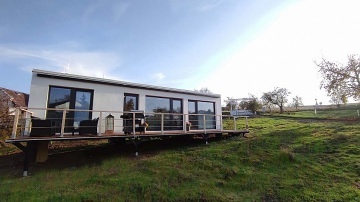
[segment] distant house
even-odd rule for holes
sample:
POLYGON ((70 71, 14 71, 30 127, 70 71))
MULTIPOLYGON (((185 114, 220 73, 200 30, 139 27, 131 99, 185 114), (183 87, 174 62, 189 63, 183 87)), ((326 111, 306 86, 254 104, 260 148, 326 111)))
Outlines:
POLYGON ((28 106, 29 94, 8 89, 0 87, 0 96, 1 106, 3 107, 7 106, 9 109, 10 116, 15 114, 15 108, 20 107, 24 107, 26 108, 28 106))

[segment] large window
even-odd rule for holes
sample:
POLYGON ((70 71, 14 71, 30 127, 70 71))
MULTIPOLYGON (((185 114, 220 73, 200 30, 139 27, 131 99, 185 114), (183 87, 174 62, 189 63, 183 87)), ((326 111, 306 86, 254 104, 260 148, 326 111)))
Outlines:
POLYGON ((205 129, 203 128, 210 129, 215 129, 216 127, 215 114, 215 104, 214 102, 196 101, 189 100, 188 104, 189 120, 192 124, 191 128, 196 129, 205 129), (205 124, 204 121, 204 114, 205 116, 205 124))
MULTIPOLYGON (((65 130, 67 132, 71 131, 73 127, 78 127, 81 120, 91 119, 92 114, 88 111, 80 111, 82 110, 92 110, 93 90, 71 88, 50 86, 49 91, 48 106, 46 107, 55 109, 57 110, 47 110, 47 119, 51 119, 55 121, 60 127, 62 119, 63 109, 74 109, 79 111, 66 111, 65 130)), ((59 128, 57 132, 59 132, 59 128)))
POLYGON ((149 125, 147 130, 156 131, 161 131, 161 121, 162 113, 164 118, 163 122, 164 130, 183 130, 183 117, 182 100, 173 98, 163 98, 159 97, 147 96, 146 99, 146 116, 147 116, 146 120, 149 125))

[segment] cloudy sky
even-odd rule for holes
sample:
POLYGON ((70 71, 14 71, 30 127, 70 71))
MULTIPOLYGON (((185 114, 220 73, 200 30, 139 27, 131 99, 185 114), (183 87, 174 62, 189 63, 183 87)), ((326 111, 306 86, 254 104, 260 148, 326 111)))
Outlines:
POLYGON ((348 54, 360 54, 360 1, 356 0, 218 0, 88 0, 67 1, 52 0, 0 0, 0 86, 29 93, 32 69, 39 69, 115 79, 141 83, 194 90, 206 87, 215 93, 222 94, 223 100, 227 97, 239 98, 246 97, 250 93, 260 97, 263 92, 271 91, 276 87, 285 87, 292 93, 289 98, 300 96, 307 105, 314 104, 315 98, 324 103, 328 103, 329 99, 324 90, 319 89, 320 79, 317 67, 314 62, 324 57, 336 62, 346 63, 348 54))

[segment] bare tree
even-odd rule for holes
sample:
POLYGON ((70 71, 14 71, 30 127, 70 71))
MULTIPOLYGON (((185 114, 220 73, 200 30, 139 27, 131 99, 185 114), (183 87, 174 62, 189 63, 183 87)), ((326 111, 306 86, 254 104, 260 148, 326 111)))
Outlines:
POLYGON ((354 55, 349 55, 348 58, 348 64, 345 66, 337 63, 331 62, 323 58, 320 63, 314 63, 320 68, 319 71, 323 79, 320 84, 320 88, 324 88, 329 96, 337 98, 344 97, 349 98, 347 97, 351 97, 356 100, 360 99, 360 58, 358 58, 354 55))
POLYGON ((212 92, 209 88, 205 87, 204 87, 199 90, 195 89, 195 91, 202 93, 206 93, 211 94, 212 92))
POLYGON ((295 96, 293 99, 293 107, 294 105, 297 111, 299 106, 303 106, 302 98, 298 96, 295 96))
POLYGON ((8 135, 11 134, 12 124, 12 119, 10 115, 8 100, 7 100, 2 96, 0 96, 0 146, 6 147, 5 146, 7 145, 2 141, 10 136, 8 135))
POLYGON ((274 90, 263 94, 264 95, 260 98, 262 99, 264 103, 270 103, 276 105, 280 108, 280 113, 282 114, 284 111, 284 106, 288 101, 288 99, 287 98, 289 94, 291 94, 286 88, 282 88, 276 87, 274 90))

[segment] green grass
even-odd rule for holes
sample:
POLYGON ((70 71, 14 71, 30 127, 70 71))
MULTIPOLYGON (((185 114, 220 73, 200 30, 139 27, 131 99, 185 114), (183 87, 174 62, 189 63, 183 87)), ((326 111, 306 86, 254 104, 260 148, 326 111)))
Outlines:
MULTIPOLYGON (((203 144, 198 144, 142 154, 136 158, 129 154, 113 155, 98 163, 90 163, 84 166, 46 169, 38 170, 27 177, 11 174, 0 175, 0 201, 112 201, 116 200, 125 201, 196 201, 200 200, 223 201, 360 201, 360 122, 329 121, 306 119, 306 112, 291 115, 290 120, 286 117, 263 117, 249 119, 250 133, 247 138, 235 137, 229 139, 211 142, 207 145, 203 144)), ((335 112, 331 119, 343 117, 342 112, 335 112)))
POLYGON ((343 109, 339 109, 333 110, 335 109, 329 110, 317 110, 317 111, 316 115, 313 110, 309 111, 306 111, 292 112, 289 114, 285 112, 282 116, 292 117, 303 118, 325 119, 359 119, 357 112, 357 110, 360 110, 360 108, 341 108, 343 109))

